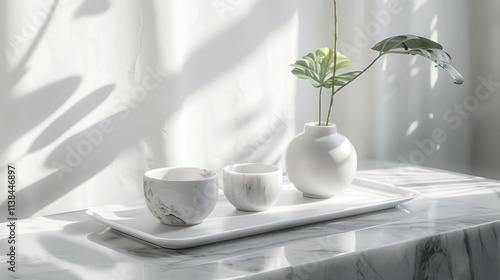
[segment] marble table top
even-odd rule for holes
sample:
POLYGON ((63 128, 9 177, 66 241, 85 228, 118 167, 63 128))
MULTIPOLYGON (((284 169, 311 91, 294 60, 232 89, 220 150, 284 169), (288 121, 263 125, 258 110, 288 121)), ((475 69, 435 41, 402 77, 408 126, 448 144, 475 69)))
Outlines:
POLYGON ((500 182, 479 177, 419 167, 403 167, 393 164, 367 162, 357 175, 364 177, 414 189, 421 192, 421 197, 401 205, 397 208, 304 226, 181 250, 168 250, 125 236, 87 217, 84 211, 80 211, 16 221, 16 272, 9 271, 9 223, 0 223, 0 279, 174 279, 458 279, 500 279, 500 182))

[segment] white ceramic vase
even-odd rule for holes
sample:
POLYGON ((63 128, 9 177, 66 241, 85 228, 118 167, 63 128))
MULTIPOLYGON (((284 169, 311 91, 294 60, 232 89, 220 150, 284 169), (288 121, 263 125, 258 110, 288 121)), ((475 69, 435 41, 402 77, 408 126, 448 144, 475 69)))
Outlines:
POLYGON ((289 144, 286 153, 286 171, 290 180, 296 188, 302 192, 306 196, 316 198, 327 198, 331 197, 345 189, 353 181, 357 167, 357 154, 351 142, 344 136, 337 132, 337 126, 333 124, 318 126, 318 122, 304 124, 304 131, 296 136, 289 144))

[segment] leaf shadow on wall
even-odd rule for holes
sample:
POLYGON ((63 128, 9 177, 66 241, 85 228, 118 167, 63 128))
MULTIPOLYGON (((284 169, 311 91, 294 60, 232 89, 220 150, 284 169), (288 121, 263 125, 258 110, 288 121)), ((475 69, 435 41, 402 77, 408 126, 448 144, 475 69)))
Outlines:
POLYGON ((48 145, 54 141, 65 132, 71 128, 72 126, 94 110, 108 97, 114 89, 116 85, 106 85, 89 94, 69 109, 47 127, 37 138, 30 147, 29 152, 34 152, 48 145))
POLYGON ((77 18, 81 18, 87 16, 91 16, 101 14, 109 10, 110 6, 110 0, 85 0, 75 12, 74 17, 77 18))
MULTIPOLYGON (((151 139, 148 143, 161 143, 167 141, 157 141, 157 139, 169 138, 172 134, 168 127, 162 129, 165 121, 171 118, 181 108, 188 97, 227 73, 235 69, 257 51, 262 44, 293 17, 297 11, 296 3, 292 4, 281 5, 278 14, 275 9, 271 9, 268 1, 255 1, 255 4, 247 15, 239 21, 232 24, 222 32, 213 36, 205 43, 196 49, 187 59, 179 72, 168 77, 159 90, 144 102, 144 107, 148 107, 152 111, 158 112, 158 116, 153 121, 157 129, 151 130, 147 136, 151 139)), ((146 47, 152 48, 158 52, 158 44, 154 34, 156 34, 153 29, 149 29, 150 33, 149 40, 144 40, 146 47)), ((203 127, 211 127, 215 125, 215 117, 209 116, 203 120, 203 127)), ((158 58, 157 54, 145 58, 145 65, 155 65, 158 58)), ((154 147, 160 154, 165 154, 165 147, 154 147)), ((235 124, 231 129, 244 130, 239 124, 235 124)), ((152 26, 153 18, 149 18, 144 21, 152 26)), ((227 90, 228 96, 235 93, 227 90)), ((243 157, 238 154, 237 159, 243 157)), ((258 113, 257 109, 252 113, 258 113)), ((158 15, 162 13, 158 10, 158 15)))
MULTIPOLYGON (((13 88, 29 71, 26 65, 38 46, 50 23, 59 1, 55 0, 47 16, 45 23, 40 27, 39 31, 32 41, 30 45, 14 69, 8 72, 6 62, 0 64, 0 76, 5 80, 1 83, 2 91, 8 93, 0 95, 0 104, 9 105, 0 112, 3 121, 0 124, 0 129, 7 132, 3 138, 2 143, 4 147, 7 147, 50 116, 54 111, 67 101, 76 90, 81 82, 81 78, 74 76, 61 79, 46 86, 25 95, 19 97, 13 98, 11 92, 13 88), (23 125, 12 126, 10 122, 12 116, 16 116, 16 121, 23 125)), ((3 55, 7 53, 7 48, 2 51, 2 60, 6 60, 3 55)), ((1 41, 5 42, 5 32, 0 36, 1 41)), ((4 20, 1 25, 0 30, 5 30, 4 20)), ((0 11, 5 11, 5 3, 1 2, 4 6, 0 11)), ((4 42, 1 47, 5 48, 7 46, 4 42)))
MULTIPOLYGON (((157 89, 148 92, 146 99, 138 103, 136 107, 127 107, 106 118, 97 121, 71 136, 55 147, 45 161, 45 166, 56 171, 19 191, 18 196, 23 206, 23 216, 28 217, 81 185, 112 164, 122 152, 142 142, 147 142, 156 154, 163 155, 165 147, 160 144, 164 142, 165 133, 162 128, 166 120, 181 108, 189 95, 238 66, 240 62, 253 53, 265 39, 292 17, 295 11, 294 5, 286 5, 279 14, 268 8, 264 1, 259 1, 247 16, 221 33, 216 35, 200 47, 187 59, 181 72, 165 77, 157 89), (189 79, 194 75, 198 79, 189 79)), ((143 8, 149 16, 144 18, 145 32, 143 43, 148 45, 148 52, 141 57, 143 65, 157 65, 159 53, 154 22, 160 11, 155 10, 153 1, 143 1, 143 8)), ((114 85, 107 85, 97 90, 65 113, 61 117, 74 122, 84 115, 93 113, 91 109, 95 107, 113 90, 114 85)), ((45 147, 55 140, 56 134, 63 132, 70 124, 64 125, 60 118, 43 131, 30 148, 31 153, 45 147)), ((214 125, 207 120, 207 126, 214 125)))
MULTIPOLYGON (((9 146, 49 117, 55 111, 67 101, 77 89, 81 81, 81 78, 74 76, 63 78, 31 92, 17 97, 12 97, 12 91, 14 87, 30 70, 26 65, 37 48, 51 21, 59 1, 55 1, 47 15, 46 20, 32 40, 31 43, 15 67, 10 72, 7 68, 7 63, 6 54, 19 51, 10 40, 8 46, 7 41, 6 32, 1 33, 0 39, 2 46, 0 69, 1 90, 7 94, 0 94, 0 103, 4 106, 0 112, 0 116, 2 120, 0 123, 0 129, 5 132, 1 139, 0 144, 5 148, 0 155, 3 158, 9 146), (13 118, 18 125, 13 125, 13 118)), ((2 2, 0 12, 5 12, 6 8, 5 2, 2 2)), ((6 30, 5 21, 1 21, 0 30, 6 30)))
MULTIPOLYGON (((64 78, 50 84, 20 97, 13 97, 6 95, 2 96, 2 103, 10 105, 6 109, 14 114, 17 123, 21 125, 12 126, 8 121, 9 116, 4 115, 4 121, 1 122, 1 131, 9 131, 3 140, 8 142, 4 146, 15 141, 20 138, 45 120, 69 99, 76 90, 81 82, 81 78, 73 76, 73 77, 64 78)), ((6 115, 6 110, 1 113, 6 115)))
MULTIPOLYGON (((12 91, 15 87, 31 69, 27 64, 39 45, 52 20, 53 15, 60 1, 55 1, 52 6, 43 25, 39 29, 19 61, 13 69, 8 72, 6 60, 7 48, 12 48, 8 51, 20 51, 13 45, 6 45, 6 32, 2 33, 0 40, 4 49, 1 54, 2 62, 0 68, 2 91, 8 93, 0 95, 0 103, 6 107, 0 112, 2 119, 0 126, 1 131, 7 132, 2 136, 1 145, 6 148, 2 152, 2 158, 8 153, 9 146, 31 131, 44 121, 65 104, 78 88, 82 79, 76 76, 66 77, 20 96, 13 96, 12 91)), ((33 153, 49 145, 77 122, 95 109, 108 97, 115 86, 107 85, 90 94, 64 113, 52 123, 38 136, 29 149, 28 153, 33 153)), ((27 207, 27 212, 22 209, 18 210, 20 218, 27 217, 61 196, 49 195, 57 186, 51 182, 38 189, 29 186, 19 190, 17 200, 27 207), (45 200, 46 194, 50 197, 47 204, 38 205, 38 200, 45 200)), ((1 28, 5 31, 5 24, 2 20, 1 28)), ((0 11, 5 11, 5 3, 1 2, 3 7, 0 11)), ((6 209, 6 200, 0 205, 6 209)), ((16 162, 21 159, 11 159, 10 162, 16 162)))

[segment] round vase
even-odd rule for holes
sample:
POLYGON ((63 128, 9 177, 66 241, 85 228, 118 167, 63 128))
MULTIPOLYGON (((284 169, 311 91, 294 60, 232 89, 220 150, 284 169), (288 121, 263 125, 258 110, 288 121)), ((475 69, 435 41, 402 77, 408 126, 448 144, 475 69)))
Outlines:
POLYGON ((291 182, 299 191, 303 192, 304 196, 315 198, 329 198, 340 192, 352 183, 357 169, 357 154, 351 142, 344 136, 337 132, 337 126, 333 124, 318 126, 317 122, 305 124, 304 131, 296 136, 289 144, 286 153, 286 171, 291 182))

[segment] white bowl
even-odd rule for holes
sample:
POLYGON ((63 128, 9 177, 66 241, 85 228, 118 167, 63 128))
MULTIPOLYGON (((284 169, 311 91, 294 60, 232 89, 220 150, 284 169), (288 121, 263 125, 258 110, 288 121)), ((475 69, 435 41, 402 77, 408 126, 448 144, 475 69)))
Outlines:
POLYGON ((217 174, 213 170, 191 167, 173 167, 171 168, 161 168, 148 171, 144 175, 144 194, 147 206, 150 211, 162 224, 178 226, 191 225, 199 224, 209 216, 215 207, 218 195, 217 174))
POLYGON ((248 163, 246 164, 236 164, 227 166, 223 168, 223 187, 225 195, 229 202, 239 210, 248 211, 263 211, 269 209, 277 202, 281 194, 283 182, 283 171, 278 167, 273 165, 248 163))

